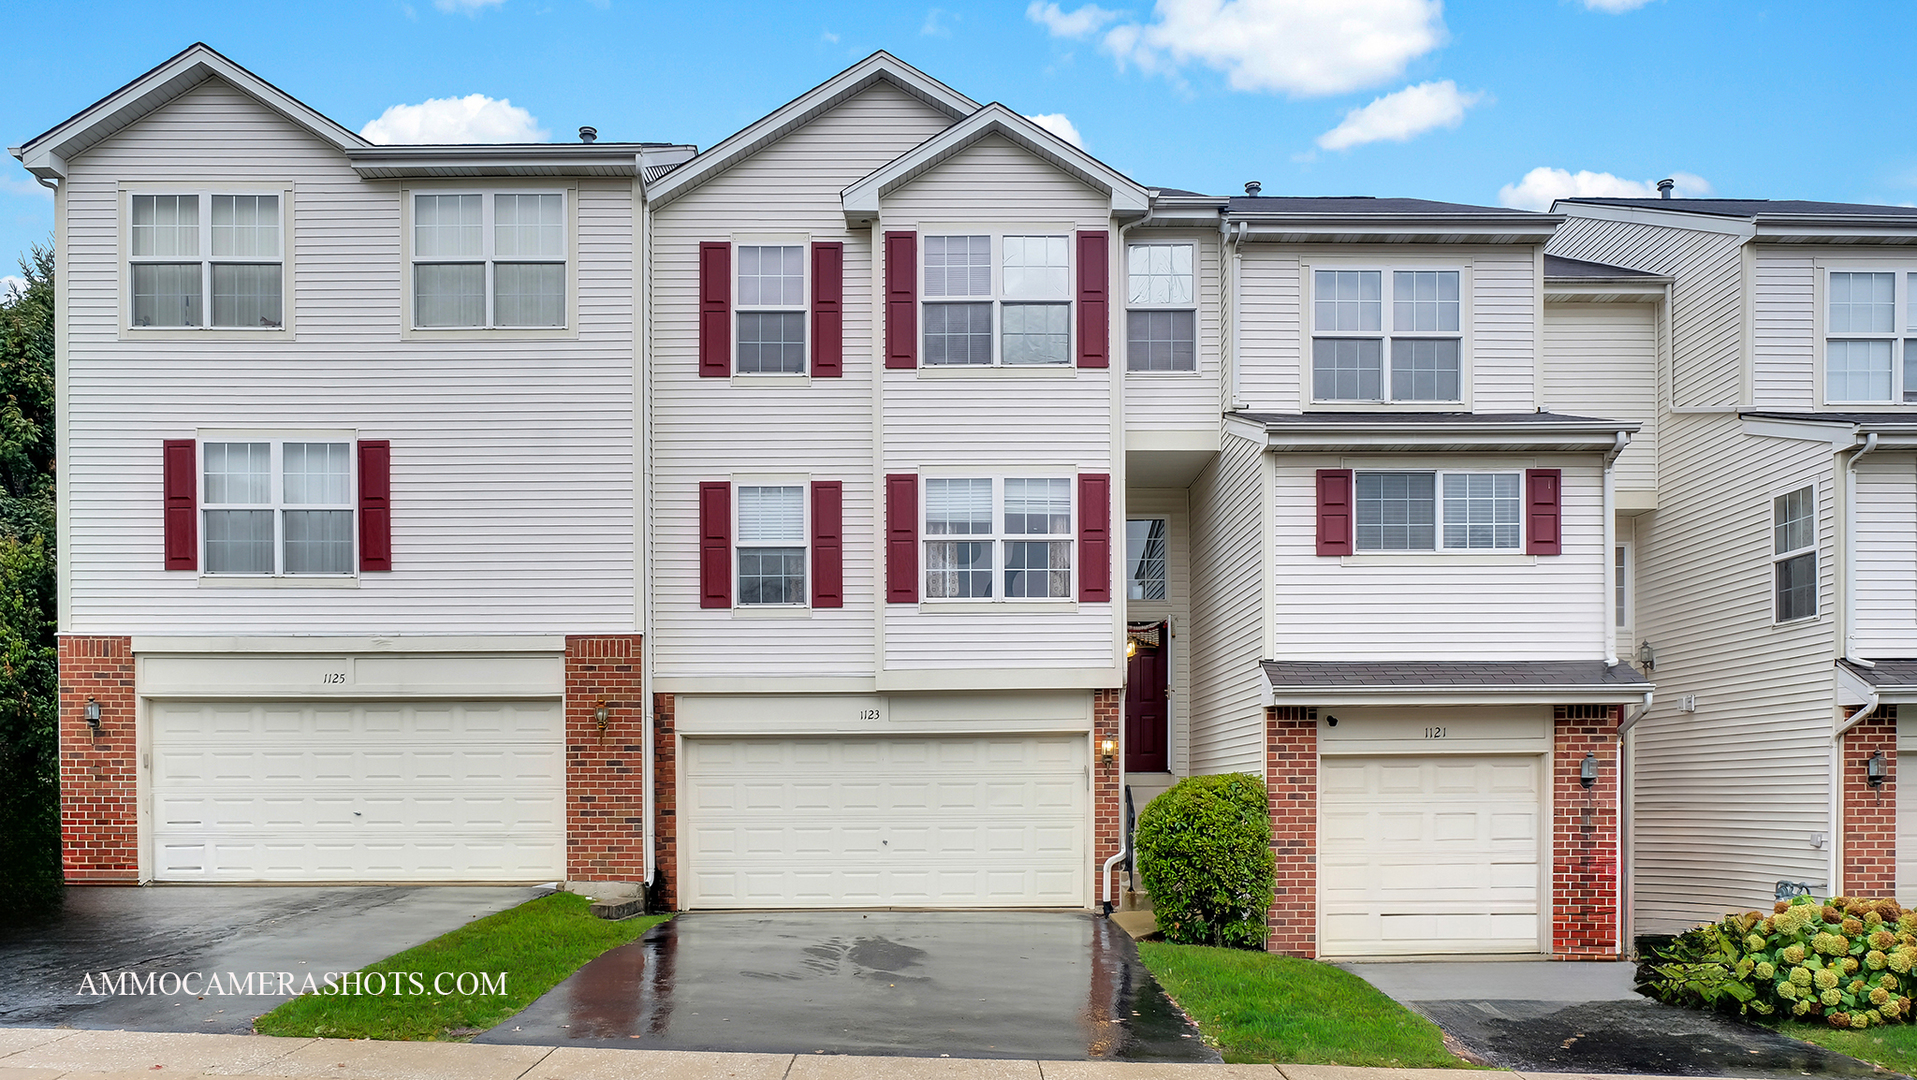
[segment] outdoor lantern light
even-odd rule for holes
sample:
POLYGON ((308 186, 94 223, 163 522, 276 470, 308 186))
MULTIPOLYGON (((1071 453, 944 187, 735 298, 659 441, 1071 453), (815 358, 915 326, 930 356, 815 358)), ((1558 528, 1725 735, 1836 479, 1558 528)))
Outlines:
POLYGON ((610 716, 610 704, 604 699, 600 699, 593 713, 594 721, 602 738, 608 728, 610 716))
POLYGON ((1588 752, 1581 764, 1580 773, 1580 784, 1587 789, 1593 787, 1597 779, 1598 771, 1598 763, 1594 753, 1588 752))
POLYGON ((89 698, 86 702, 84 710, 84 719, 90 728, 97 733, 100 727, 101 712, 100 707, 95 699, 89 698))
POLYGON ((1873 753, 1866 763, 1866 777, 1868 785, 1872 788, 1880 788, 1886 778, 1886 761, 1884 753, 1880 750, 1873 753))
POLYGON ((1128 637, 1126 648, 1126 656, 1128 660, 1136 656, 1138 646, 1136 638, 1132 637, 1128 637))
POLYGON ((1116 740, 1109 738, 1103 740, 1100 746, 1101 756, 1103 761, 1108 762, 1112 761, 1114 757, 1116 749, 1116 740))

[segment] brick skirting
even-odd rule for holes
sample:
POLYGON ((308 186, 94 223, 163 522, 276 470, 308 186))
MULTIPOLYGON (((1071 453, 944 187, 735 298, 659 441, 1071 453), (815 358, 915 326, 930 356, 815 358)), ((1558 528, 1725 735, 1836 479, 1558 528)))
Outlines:
POLYGON ((1619 743, 1615 733, 1621 710, 1619 706, 1555 706, 1552 855, 1552 955, 1566 959, 1615 957, 1621 953, 1619 893, 1620 829, 1619 743), (1595 756, 1596 782, 1587 790, 1580 780, 1586 754, 1595 756))
POLYGON ((1884 706, 1844 735, 1840 754, 1842 811, 1842 893, 1848 896, 1889 897, 1896 896, 1897 828, 1896 765, 1897 755, 1897 707, 1884 706), (1872 788, 1867 781, 1868 760, 1878 751, 1884 754, 1885 776, 1881 786, 1872 788))
POLYGON ((676 839, 676 700, 674 694, 654 694, 654 774, 655 782, 654 831, 655 857, 664 883, 661 900, 665 910, 676 910, 678 874, 676 839))
POLYGON ((644 739, 646 704, 642 686, 642 640, 640 635, 567 636, 565 656, 566 815, 567 877, 572 880, 642 881, 644 877, 644 739), (602 730, 595 715, 602 702, 607 708, 607 721, 602 730))
MULTIPOLYGON (((1095 825, 1092 873, 1092 900, 1095 906, 1102 903, 1104 878, 1103 867, 1105 861, 1121 850, 1123 842, 1123 748, 1120 733, 1124 692, 1122 688, 1107 688, 1093 690, 1093 729, 1092 733, 1094 821, 1095 825), (1103 757, 1102 747, 1108 739, 1116 749, 1109 761, 1103 757)), ((1114 869, 1113 902, 1119 899, 1118 869, 1114 869)))
POLYGON ((60 692, 59 723, 62 852, 65 880, 70 884, 137 884, 140 879, 138 860, 138 802, 135 671, 130 637, 61 636, 58 645, 60 692), (96 700, 100 711, 100 729, 95 733, 84 720, 87 700, 96 700))
POLYGON ((1267 948, 1270 952, 1307 958, 1316 957, 1317 925, 1317 804, 1318 746, 1316 709, 1280 707, 1266 709, 1266 785, 1273 832, 1276 890, 1269 916, 1267 948))

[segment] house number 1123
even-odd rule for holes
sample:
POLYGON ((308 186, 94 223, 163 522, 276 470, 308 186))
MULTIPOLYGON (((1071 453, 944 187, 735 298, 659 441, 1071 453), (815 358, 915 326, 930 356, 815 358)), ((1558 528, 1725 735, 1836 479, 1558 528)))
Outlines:
POLYGON ((1424 729, 1424 737, 1427 739, 1441 739, 1447 737, 1447 729, 1444 727, 1428 727, 1424 729))
POLYGON ((879 709, 867 709, 859 711, 859 719, 863 721, 876 721, 881 719, 881 713, 879 709))

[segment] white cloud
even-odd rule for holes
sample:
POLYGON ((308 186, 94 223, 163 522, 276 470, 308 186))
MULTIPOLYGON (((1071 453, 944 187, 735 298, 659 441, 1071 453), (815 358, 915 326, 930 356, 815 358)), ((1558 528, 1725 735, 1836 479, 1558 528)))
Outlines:
POLYGON ((416 105, 394 105, 362 128, 361 134, 375 144, 491 143, 542 142, 549 136, 528 110, 512 105, 508 99, 493 99, 483 94, 472 94, 462 98, 431 99, 416 105))
POLYGON ((27 287, 27 281, 22 277, 15 275, 0 275, 0 300, 4 300, 16 294, 24 292, 27 287))
POLYGON ((0 190, 15 195, 41 197, 50 201, 53 195, 52 191, 39 183, 30 176, 20 176, 16 177, 0 177, 0 190))
POLYGON ((922 36, 950 37, 952 33, 951 28, 945 24, 943 20, 948 17, 955 21, 960 17, 955 14, 936 7, 928 10, 920 32, 922 36))
POLYGON ((1076 147, 1083 149, 1084 145, 1081 135, 1065 114, 1048 114, 1028 115, 1027 119, 1076 147))
POLYGON ((840 35, 829 31, 822 31, 821 36, 821 40, 827 43, 834 44, 840 42, 840 35))
POLYGON ((1367 105, 1350 111, 1339 125, 1316 139, 1318 147, 1329 150, 1341 150, 1378 141, 1406 141, 1417 135, 1440 127, 1455 128, 1462 123, 1466 109, 1482 101, 1485 95, 1481 92, 1463 93, 1451 79, 1414 85, 1378 98, 1367 105))
POLYGON ((1651 0, 1583 0, 1584 5, 1587 9, 1614 14, 1618 14, 1634 10, 1648 4, 1651 0))
POLYGON ((1088 3, 1070 12, 1064 12, 1057 3, 1033 1, 1025 12, 1029 20, 1045 26, 1054 37, 1080 38, 1098 30, 1119 17, 1119 13, 1088 3))
POLYGON ((1105 34, 1104 47, 1124 66, 1131 63, 1148 72, 1175 73, 1178 66, 1194 61, 1225 73, 1232 89, 1312 96, 1345 93, 1400 77, 1409 62, 1434 50, 1447 40, 1442 20, 1442 0, 1157 0, 1153 21, 1120 23, 1105 34))
POLYGON ((434 5, 439 11, 451 13, 457 12, 474 15, 487 8, 501 5, 505 0, 434 0, 434 5))
MULTIPOLYGON (((1585 171, 1573 173, 1563 169, 1539 167, 1527 173, 1518 183, 1504 185, 1499 192, 1499 205, 1521 209, 1543 211, 1549 209, 1555 199, 1574 197, 1615 198, 1656 198, 1659 194, 1654 181, 1631 180, 1608 173, 1585 171)), ((1668 174, 1676 182, 1673 195, 1680 198, 1710 196, 1714 190, 1704 178, 1685 172, 1668 174)))

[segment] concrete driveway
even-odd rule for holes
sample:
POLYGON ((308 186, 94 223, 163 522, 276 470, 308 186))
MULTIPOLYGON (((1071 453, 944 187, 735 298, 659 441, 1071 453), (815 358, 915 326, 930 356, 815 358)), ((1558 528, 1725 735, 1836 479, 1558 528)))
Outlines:
POLYGON ((0 1025, 250 1034, 253 1020, 287 998, 277 973, 290 972, 296 985, 308 972, 352 971, 550 890, 518 887, 326 887, 160 886, 140 888, 70 888, 61 918, 43 926, 0 930, 0 1025), (267 993, 179 993, 178 977, 198 973, 188 985, 204 989, 209 974, 219 973, 224 986, 267 993), (168 972, 174 973, 173 994, 158 993, 168 972), (142 983, 136 990, 122 973, 142 983), (146 992, 148 978, 159 985, 146 992))
POLYGON ((689 913, 656 928, 639 941, 601 955, 520 1014, 474 1040, 481 1043, 618 1047, 627 1049, 1065 1060, 1219 1061, 1143 967, 1131 938, 1106 920, 1083 914, 1030 912, 852 912, 689 913))
POLYGON ((1725 1016, 1662 1005, 1634 992, 1635 965, 1621 962, 1378 962, 1341 964, 1399 1002, 1439 1024, 1451 1043, 1490 1065, 1527 1072, 1795 1079, 1806 1076, 1887 1078, 1896 1074, 1725 1016))

